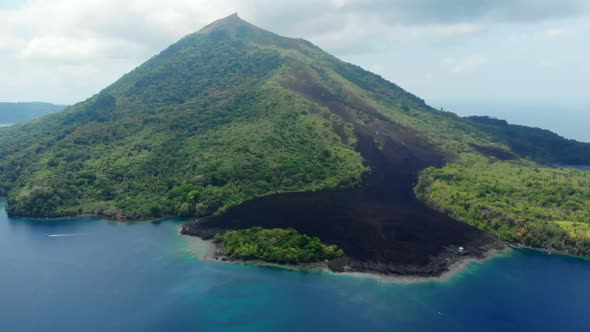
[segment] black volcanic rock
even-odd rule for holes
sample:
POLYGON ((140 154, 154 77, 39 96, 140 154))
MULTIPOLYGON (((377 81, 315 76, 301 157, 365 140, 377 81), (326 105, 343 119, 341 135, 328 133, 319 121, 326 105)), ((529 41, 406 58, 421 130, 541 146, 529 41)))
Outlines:
POLYGON ((412 189, 417 176, 417 172, 429 164, 436 165, 442 162, 441 155, 417 154, 411 151, 421 151, 420 147, 398 146, 394 141, 387 141, 381 150, 368 138, 359 146, 363 155, 371 166, 373 171, 362 187, 348 190, 278 194, 253 200, 231 209, 220 215, 209 217, 184 225, 182 233, 209 239, 218 233, 231 229, 242 229, 258 226, 269 228, 293 228, 302 233, 318 237, 327 243, 336 244, 344 250, 346 257, 330 262, 328 266, 335 272, 369 272, 389 275, 438 276, 447 271, 451 265, 465 258, 483 258, 489 250, 503 248, 502 244, 495 236, 453 219, 424 205, 415 198, 412 189), (466 248, 459 252, 459 247, 466 248))
POLYGON ((502 150, 459 116, 432 109, 421 99, 377 75, 337 59, 306 40, 282 37, 254 26, 232 15, 185 37, 89 99, 41 121, 0 130, 0 195, 8 195, 7 212, 14 216, 51 217, 91 214, 127 219, 173 215, 205 218, 184 227, 183 233, 209 238, 219 231, 255 226, 292 228, 343 248, 348 258, 333 268, 399 274, 438 275, 460 256, 454 248, 468 247, 468 256, 476 257, 497 243, 497 238, 428 208, 415 198, 412 190, 420 170, 430 166, 440 167, 465 152, 502 155, 502 150))

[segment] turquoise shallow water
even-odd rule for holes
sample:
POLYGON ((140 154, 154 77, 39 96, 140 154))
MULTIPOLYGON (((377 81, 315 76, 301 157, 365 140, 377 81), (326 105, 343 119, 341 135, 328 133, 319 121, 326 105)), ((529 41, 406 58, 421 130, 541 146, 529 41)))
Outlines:
POLYGON ((61 221, 32 221, 7 218, 2 208, 0 221, 0 331, 334 331, 587 331, 590 323, 590 261, 526 250, 514 251, 483 263, 471 263, 465 271, 445 280, 414 283, 386 283, 375 280, 317 272, 292 271, 275 268, 199 261, 191 252, 191 242, 177 234, 178 220, 124 224, 86 218, 61 221))

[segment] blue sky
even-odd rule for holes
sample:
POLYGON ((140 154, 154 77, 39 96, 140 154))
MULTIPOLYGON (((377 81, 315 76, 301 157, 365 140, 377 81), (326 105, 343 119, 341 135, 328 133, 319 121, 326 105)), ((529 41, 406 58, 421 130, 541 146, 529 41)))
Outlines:
POLYGON ((24 1, 20 0, 2 0, 0 3, 0 9, 12 9, 17 8, 24 4, 24 1))
POLYGON ((283 35, 308 39, 336 56, 377 73, 430 102, 434 106, 456 104, 538 105, 549 104, 580 109, 590 104, 590 42, 590 0, 323 0, 274 1, 266 0, 238 1, 162 0, 38 0, 30 1, 2 0, 0 6, 0 72, 0 101, 25 101, 38 100, 59 103, 73 103, 86 99, 173 42, 214 20, 236 12, 244 19, 254 24, 283 35))

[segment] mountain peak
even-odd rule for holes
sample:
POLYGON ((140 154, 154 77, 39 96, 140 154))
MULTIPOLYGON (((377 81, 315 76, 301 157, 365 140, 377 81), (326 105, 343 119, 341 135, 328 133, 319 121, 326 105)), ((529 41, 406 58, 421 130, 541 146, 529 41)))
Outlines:
POLYGON ((276 192, 328 189, 359 185, 365 170, 361 154, 355 150, 355 125, 361 133, 378 132, 382 115, 375 115, 376 126, 365 130, 368 115, 379 112, 366 97, 378 92, 393 105, 422 107, 409 94, 367 72, 338 60, 303 40, 283 37, 250 24, 234 14, 210 24, 196 33, 186 36, 94 96, 48 119, 31 124, 35 128, 30 136, 23 129, 22 144, 14 145, 4 138, 8 130, 0 130, 0 195, 9 196, 9 212, 32 216, 61 216, 81 213, 96 214, 107 213, 118 218, 134 218, 152 215, 208 215, 241 201, 276 192), (68 151, 68 158, 58 156, 51 145, 37 153, 32 134, 42 132, 55 132, 56 139, 48 137, 45 142, 60 141, 59 151, 68 151), (88 174, 101 174, 96 183, 88 181, 70 195, 69 186, 77 180, 66 176, 65 171, 75 168, 81 179, 88 174), (29 174, 20 170, 13 161, 12 154, 26 158, 28 151, 35 155, 29 174), (111 162, 119 159, 119 153, 127 157, 124 165, 111 162), (351 110, 366 110, 367 114, 362 118, 351 110), (143 145, 144 137, 158 136, 143 145), (135 129, 127 131, 121 128, 128 125, 135 129), (29 146, 24 151, 12 146, 29 146), (51 174, 37 173, 38 168, 51 174), (128 197, 138 197, 132 203, 128 197))
POLYGON ((234 13, 222 19, 223 20, 237 20, 235 19, 242 21, 243 21, 239 16, 237 12, 234 13))
POLYGON ((249 28, 260 29, 245 21, 239 17, 237 12, 226 17, 213 22, 209 24, 200 30, 199 33, 204 34, 211 32, 218 29, 228 29, 245 28, 249 28))
POLYGON ((214 22, 213 23, 213 24, 217 23, 223 25, 245 24, 250 24, 240 18, 237 12, 234 13, 224 18, 222 18, 214 22))
POLYGON ((235 40, 239 40, 246 43, 251 43, 259 45, 271 45, 284 48, 293 48, 300 49, 305 43, 305 47, 309 47, 308 43, 304 42, 300 40, 281 36, 252 24, 239 17, 237 12, 224 18, 218 20, 204 27, 194 34, 202 36, 208 36, 216 40, 219 40, 227 38, 235 40))

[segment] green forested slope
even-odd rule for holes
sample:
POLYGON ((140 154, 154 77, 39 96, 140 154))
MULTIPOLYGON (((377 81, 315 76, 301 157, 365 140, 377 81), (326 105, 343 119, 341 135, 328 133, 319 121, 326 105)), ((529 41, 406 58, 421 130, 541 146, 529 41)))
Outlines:
POLYGON ((365 170, 359 154, 354 151, 355 139, 350 127, 342 127, 338 119, 326 120, 320 107, 280 87, 276 79, 287 61, 300 61, 281 54, 295 51, 298 58, 305 58, 305 52, 320 52, 306 42, 283 38, 253 27, 232 16, 216 27, 188 36, 85 102, 75 105, 64 112, 43 120, 0 131, 0 194, 9 195, 8 213, 37 217, 50 217, 81 214, 100 214, 118 218, 138 218, 162 215, 206 215, 251 198, 276 192, 327 189, 358 185, 365 170), (333 126, 339 126, 338 135, 333 126))
POLYGON ((590 172, 571 169, 557 169, 539 166, 526 161, 503 161, 491 160, 475 155, 464 154, 460 162, 448 165, 441 169, 429 168, 423 171, 420 180, 415 189, 418 197, 427 201, 436 208, 443 210, 473 225, 499 235, 503 240, 535 247, 552 248, 576 254, 590 255, 590 172))
POLYGON ((248 24, 233 15, 184 38, 91 98, 51 117, 0 131, 0 194, 8 196, 8 213, 36 217, 52 217, 83 214, 97 214, 117 218, 139 218, 166 215, 207 215, 252 198, 278 192, 328 189, 358 186, 368 169, 356 149, 355 122, 370 127, 372 120, 362 112, 383 113, 409 128, 422 129, 426 143, 435 140, 450 154, 456 150, 453 144, 469 149, 464 137, 477 142, 476 135, 455 129, 457 121, 449 114, 438 113, 425 105, 423 101, 382 78, 333 57, 306 41, 281 37, 248 24), (334 102, 356 108, 353 118, 344 119, 330 108, 334 102), (289 84, 299 84, 303 89, 295 89, 289 84), (323 103, 324 98, 334 98, 328 103, 323 103), (429 131, 435 125, 441 130, 429 131), (312 95, 321 90, 321 97, 312 95))
POLYGON ((56 216, 88 213, 131 218, 172 214, 187 216, 209 214, 249 198, 282 191, 313 190, 355 185, 359 183, 364 169, 360 156, 352 150, 354 138, 351 134, 341 137, 334 133, 329 122, 319 116, 308 113, 311 106, 303 100, 278 89, 260 86, 246 94, 235 96, 206 112, 184 109, 165 112, 140 119, 129 117, 109 122, 95 122, 79 127, 63 138, 55 137, 16 152, 12 158, 4 158, 3 178, 14 178, 17 189, 9 193, 9 212, 34 216, 56 216), (26 174, 16 165, 25 162, 26 174))
MULTIPOLYGON (((361 144, 372 142, 382 149, 388 144, 402 154, 429 165, 439 164, 427 156, 441 156, 448 165, 441 170, 429 169, 422 173, 417 191, 422 199, 468 222, 496 233, 513 242, 552 247, 586 253, 588 205, 581 198, 586 197, 585 174, 545 168, 537 173, 535 163, 520 158, 539 159, 529 153, 536 147, 528 145, 522 151, 509 134, 498 134, 476 122, 433 109, 422 100, 374 74, 339 60, 306 41, 281 37, 248 24, 232 15, 184 38, 123 77, 96 95, 59 113, 33 122, 0 129, 0 195, 8 196, 7 211, 13 215, 43 217, 95 214, 121 219, 147 218, 165 215, 196 216, 211 214, 253 198, 279 192, 333 189, 361 185, 364 177, 371 169, 361 155, 361 144), (569 181, 579 181, 572 194, 569 181), (576 196, 567 200, 566 193, 576 196)), ((532 141, 527 132, 517 140, 532 141)))

